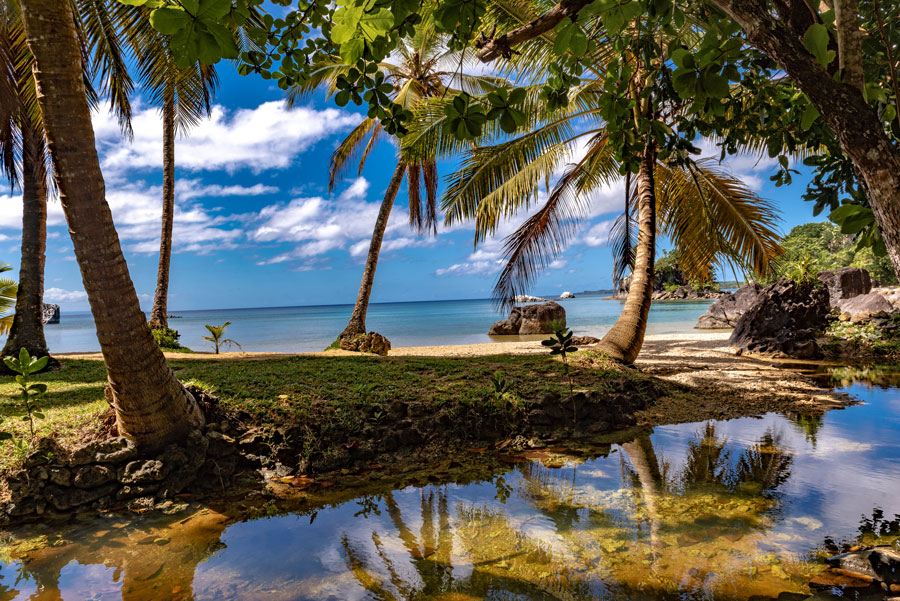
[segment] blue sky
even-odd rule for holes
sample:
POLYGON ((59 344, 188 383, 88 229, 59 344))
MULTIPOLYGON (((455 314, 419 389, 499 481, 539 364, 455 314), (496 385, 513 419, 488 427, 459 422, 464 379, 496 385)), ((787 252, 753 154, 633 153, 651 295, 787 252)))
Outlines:
MULTIPOLYGON (((335 146, 363 116, 357 107, 340 108, 320 96, 293 111, 283 107, 281 90, 255 76, 239 77, 228 63, 220 66, 221 83, 212 117, 175 142, 177 168, 175 240, 170 289, 169 310, 353 303, 356 296, 371 229, 385 188, 395 166, 394 146, 385 141, 373 152, 362 175, 356 179, 355 169, 328 195, 328 160, 335 146)), ((497 237, 474 249, 472 227, 457 226, 432 238, 420 238, 407 227, 405 182, 393 210, 375 282, 373 302, 489 297, 498 269, 503 235, 510 233, 521 219, 508 223, 497 237)), ((158 110, 137 100, 133 142, 124 140, 113 118, 100 111, 94 121, 108 196, 131 274, 144 307, 149 310, 155 285, 161 206, 161 126, 158 110)), ((597 192, 591 218, 560 259, 539 278, 532 292, 543 294, 611 288, 611 256, 606 244, 608 227, 623 206, 621 186, 597 192)), ((49 210, 45 301, 58 303, 67 311, 87 310, 87 303, 59 202, 52 201, 49 210)), ((727 165, 763 196, 775 200, 782 210, 782 230, 812 220, 811 205, 801 200, 808 177, 797 177, 791 187, 775 188, 768 180, 775 162, 748 157, 732 157, 727 165)), ((0 258, 17 268, 21 225, 21 195, 7 186, 0 189, 0 200, 6 208, 0 219, 0 258)), ((442 177, 450 173, 453 164, 440 164, 442 177)))

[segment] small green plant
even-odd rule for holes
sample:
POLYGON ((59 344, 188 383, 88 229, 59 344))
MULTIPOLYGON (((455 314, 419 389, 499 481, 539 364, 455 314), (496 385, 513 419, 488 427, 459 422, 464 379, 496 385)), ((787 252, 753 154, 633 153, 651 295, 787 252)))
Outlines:
POLYGON ((547 339, 541 342, 543 346, 549 347, 551 355, 561 355, 564 372, 568 379, 571 393, 573 392, 573 385, 567 358, 569 353, 578 352, 578 348, 571 342, 573 335, 572 331, 560 327, 554 321, 554 335, 547 339))
POLYGON ((494 396, 496 400, 500 400, 504 398, 506 394, 510 392, 512 387, 511 383, 505 379, 504 374, 502 370, 496 370, 491 377, 491 381, 494 391, 494 396))
POLYGON ((361 403, 365 405, 369 404, 371 394, 378 385, 374 383, 370 383, 362 384, 362 383, 351 387, 351 390, 357 394, 361 403))
MULTIPOLYGON (((32 357, 24 346, 20 351, 18 358, 10 356, 4 357, 3 361, 8 368, 18 374, 15 379, 19 387, 20 398, 23 402, 23 409, 16 414, 21 415, 22 421, 29 422, 30 440, 29 444, 33 444, 35 437, 35 419, 43 419, 44 415, 37 403, 46 393, 47 389, 46 383, 33 382, 31 376, 39 372, 45 368, 49 360, 47 356, 40 358, 32 357)), ((9 433, 3 431, 0 435, 0 440, 8 440, 14 437, 9 433)))
POLYGON ((233 345, 241 349, 241 345, 231 339, 227 339, 223 338, 225 330, 232 322, 228 321, 223 324, 215 326, 207 324, 205 325, 206 329, 210 332, 211 336, 205 336, 202 338, 215 344, 215 354, 219 354, 220 346, 233 345))

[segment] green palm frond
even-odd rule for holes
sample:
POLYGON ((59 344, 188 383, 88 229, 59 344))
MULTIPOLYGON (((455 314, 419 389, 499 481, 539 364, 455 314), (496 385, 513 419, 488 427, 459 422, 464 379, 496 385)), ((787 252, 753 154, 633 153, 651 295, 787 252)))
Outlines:
POLYGON ((366 118, 357 125, 339 145, 332 155, 329 170, 329 190, 333 190, 335 183, 352 163, 359 160, 358 173, 362 172, 366 160, 371 149, 383 130, 379 120, 372 118, 366 118), (368 136, 368 142, 364 144, 368 136))
MULTIPOLYGON (((15 309, 18 288, 17 284, 14 280, 0 276, 0 335, 4 335, 8 334, 11 327, 15 309)), ((0 263, 0 273, 9 271, 13 268, 7 264, 0 263)))
POLYGON ((679 264, 689 277, 701 277, 710 266, 728 261, 746 268, 761 277, 767 275, 773 263, 781 255, 780 236, 777 232, 779 220, 775 203, 760 197, 712 159, 701 159, 692 164, 676 168, 660 163, 656 167, 658 213, 662 232, 671 238, 679 251, 679 264))

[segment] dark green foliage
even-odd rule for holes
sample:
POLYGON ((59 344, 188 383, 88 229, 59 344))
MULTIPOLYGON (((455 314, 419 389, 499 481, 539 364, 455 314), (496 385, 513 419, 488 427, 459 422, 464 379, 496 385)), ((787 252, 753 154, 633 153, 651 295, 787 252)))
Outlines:
POLYGON ((151 333, 158 346, 163 350, 180 352, 191 351, 188 348, 181 345, 179 341, 180 335, 178 331, 170 328, 156 327, 151 327, 151 333))
POLYGON ((776 269, 772 279, 786 277, 800 281, 815 276, 818 272, 847 267, 860 267, 866 269, 874 280, 884 284, 895 283, 897 280, 889 261, 886 257, 875 255, 871 248, 858 246, 851 236, 843 233, 838 225, 827 222, 815 222, 794 227, 781 243, 785 252, 776 269))

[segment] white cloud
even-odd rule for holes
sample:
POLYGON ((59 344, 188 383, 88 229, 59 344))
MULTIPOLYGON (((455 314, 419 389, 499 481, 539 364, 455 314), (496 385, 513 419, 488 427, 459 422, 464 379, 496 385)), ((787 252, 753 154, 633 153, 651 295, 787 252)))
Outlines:
POLYGON ((207 197, 255 196, 275 193, 279 191, 278 187, 258 183, 251 186, 234 185, 204 184, 198 179, 177 179, 175 189, 176 197, 185 200, 207 197))
POLYGON ((615 220, 604 220, 594 225, 583 235, 582 240, 584 244, 590 247, 598 247, 607 245, 610 231, 615 220))
MULTIPOLYGON (((307 107, 288 109, 283 101, 271 101, 250 109, 229 110, 220 105, 214 105, 211 116, 176 141, 176 163, 179 168, 194 171, 251 169, 257 172, 269 169, 283 169, 291 165, 298 155, 329 135, 344 131, 358 123, 362 117, 356 113, 330 108, 320 111, 307 107)), ((153 107, 137 107, 132 120, 134 135, 132 143, 125 142, 115 118, 107 112, 96 112, 93 122, 104 173, 108 178, 125 177, 135 169, 162 169, 162 126, 158 110, 153 107)))
MULTIPOLYGON (((7 195, 0 194, 0 206, 4 207, 0 214, 0 229, 14 229, 21 230, 22 226, 22 198, 21 194, 7 195)), ((60 203, 56 201, 52 201, 48 203, 48 226, 60 225, 66 222, 60 203)))
POLYGON ((44 300, 48 302, 54 302, 61 303, 87 301, 87 294, 82 290, 66 290, 56 287, 45 290, 44 295, 44 300))
POLYGON ((496 260, 470 261, 451 265, 450 267, 437 269, 435 273, 439 276, 448 275, 460 275, 489 274, 499 272, 505 262, 501 259, 496 260))
MULTIPOLYGON (((745 153, 739 153, 734 155, 728 155, 721 164, 735 176, 742 180, 746 186, 755 191, 761 190, 765 183, 763 176, 778 166, 777 158, 770 158, 767 154, 757 155, 745 153)), ((700 157, 713 157, 718 160, 721 156, 721 148, 708 138, 704 138, 696 145, 701 151, 700 157)))
MULTIPOLYGON (((256 218, 256 225, 248 232, 248 238, 255 242, 296 243, 295 247, 284 253, 262 260, 258 264, 275 264, 293 260, 305 260, 338 249, 346 249, 352 257, 357 258, 367 253, 374 223, 381 205, 380 201, 366 201, 365 196, 370 186, 364 178, 357 178, 335 199, 327 199, 319 196, 295 198, 286 203, 277 203, 264 207, 256 218)), ((430 245, 434 241, 398 235, 407 227, 408 213, 404 207, 394 206, 389 220, 381 250, 387 252, 406 248, 430 245)))

